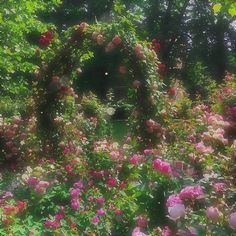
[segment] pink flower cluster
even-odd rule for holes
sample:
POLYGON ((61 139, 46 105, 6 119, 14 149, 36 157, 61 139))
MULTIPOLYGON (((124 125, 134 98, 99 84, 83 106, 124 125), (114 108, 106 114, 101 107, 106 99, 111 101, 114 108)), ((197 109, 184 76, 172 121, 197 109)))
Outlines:
POLYGON ((179 194, 180 199, 185 200, 194 200, 199 197, 203 196, 204 192, 203 193, 203 188, 200 186, 188 186, 181 190, 181 192, 179 194))
POLYGON ((176 194, 170 195, 166 202, 166 206, 168 209, 169 217, 170 219, 175 221, 185 216, 185 206, 183 203, 184 200, 188 200, 189 199, 194 200, 199 197, 203 195, 203 190, 201 186, 188 186, 181 190, 179 194, 176 194))
POLYGON ((77 181, 79 182, 74 183, 73 187, 70 191, 71 201, 71 208, 74 210, 78 210, 80 208, 80 204, 78 200, 79 194, 80 196, 81 188, 83 188, 83 183, 81 181, 77 181))
POLYGON ((42 194, 45 193, 50 184, 48 183, 50 182, 44 181, 40 181, 37 177, 31 176, 33 177, 29 177, 27 180, 27 184, 37 192, 42 194))
POLYGON ((161 49, 161 45, 159 41, 157 39, 153 39, 152 42, 152 49, 156 52, 160 50, 161 49))
POLYGON ((213 113, 210 113, 206 112, 204 117, 208 124, 211 125, 216 128, 219 127, 225 128, 229 126, 230 125, 229 122, 223 120, 225 119, 221 116, 221 115, 213 113))
POLYGON ((49 184, 49 182, 45 181, 39 181, 39 182, 35 187, 35 191, 39 193, 45 193, 47 188, 48 188, 49 184))
POLYGON ((105 215, 106 213, 104 209, 101 208, 97 210, 97 215, 95 215, 95 216, 91 218, 91 223, 95 225, 96 225, 100 222, 100 218, 98 217, 101 217, 105 215))
POLYGON ((11 122, 7 124, 3 122, 0 123, 0 131, 5 140, 5 147, 6 155, 6 159, 9 159, 17 157, 18 154, 19 156, 20 151, 18 145, 17 147, 17 142, 15 139, 15 137, 19 135, 19 136, 22 141, 26 139, 27 138, 27 134, 23 132, 21 134, 19 129, 22 122, 22 118, 18 116, 14 116, 11 122))
POLYGON ((147 131, 149 133, 154 133, 152 132, 157 131, 161 129, 161 125, 155 121, 151 119, 150 119, 146 121, 147 131))
POLYGON ((13 196, 12 192, 7 191, 5 192, 1 195, 0 199, 5 200, 9 199, 9 198, 13 197, 13 196))
MULTIPOLYGON (((219 221, 222 214, 219 210, 218 208, 214 207, 211 206, 206 209, 206 216, 213 222, 217 223, 219 221)), ((236 230, 236 212, 231 213, 228 217, 228 223, 231 229, 236 230)))
POLYGON ((90 196, 88 200, 90 202, 94 201, 95 199, 96 204, 97 202, 98 208, 96 212, 97 214, 90 219, 92 220, 90 220, 92 224, 97 225, 100 221, 100 217, 103 217, 106 213, 106 212, 102 207, 102 206, 105 202, 105 198, 102 196, 95 198, 92 196, 90 196))
POLYGON ((61 227, 61 225, 60 221, 65 218, 65 211, 64 207, 60 207, 60 211, 57 213, 56 214, 53 220, 47 220, 44 222, 44 226, 47 228, 53 229, 55 230, 61 227))
POLYGON ((224 78, 225 81, 231 81, 233 78, 232 74, 228 72, 226 72, 226 74, 224 78))
POLYGON ((214 190, 217 192, 222 192, 223 191, 225 187, 225 183, 219 182, 218 183, 214 183, 213 186, 214 190))
POLYGON ((130 159, 130 161, 129 159, 130 164, 134 165, 138 165, 142 160, 142 156, 138 154, 134 154, 130 159))
POLYGON ((112 150, 110 153, 111 159, 114 160, 118 160, 120 156, 120 152, 117 150, 112 150))
POLYGON ((207 106, 203 104, 199 104, 201 105, 196 105, 198 106, 193 107, 192 111, 194 115, 199 115, 208 110, 208 106, 207 106))
POLYGON ((225 132, 225 128, 229 127, 229 122, 225 121, 224 121, 223 117, 218 114, 205 112, 203 119, 207 122, 208 126, 208 131, 203 133, 202 136, 204 140, 209 141, 213 140, 217 140, 224 144, 228 144, 228 140, 224 137, 225 132))
POLYGON ((94 151, 96 152, 109 151, 109 146, 110 146, 109 142, 105 139, 104 140, 98 141, 94 143, 94 151))
POLYGON ((172 174, 172 170, 170 164, 167 162, 160 159, 155 159, 154 161, 153 159, 152 165, 153 169, 158 171, 164 174, 168 174, 168 175, 172 174))
POLYGON ((198 143, 195 145, 195 147, 196 151, 201 154, 213 153, 214 151, 214 149, 210 146, 205 146, 205 145, 202 141, 198 143))
POLYGON ((168 208, 169 218, 175 221, 185 216, 185 206, 183 203, 183 201, 188 200, 194 200, 201 196, 203 196, 203 188, 200 186, 188 186, 181 190, 179 194, 174 194, 169 196, 166 202, 166 207, 168 208))
POLYGON ((119 147, 119 145, 117 145, 117 143, 110 142, 109 140, 105 139, 104 140, 98 141, 94 143, 94 149, 95 153, 106 152, 110 154, 112 160, 116 161, 117 160, 121 160, 123 157, 122 153, 119 147))
POLYGON ((113 41, 109 42, 105 48, 106 53, 107 52, 111 52, 112 51, 121 44, 122 44, 122 39, 117 35, 115 35, 112 40, 113 41))
POLYGON ((44 226, 47 228, 56 229, 60 228, 61 225, 60 222, 58 222, 54 220, 47 220, 44 222, 44 226))
POLYGON ((219 141, 225 145, 228 144, 228 139, 224 138, 225 130, 221 128, 218 128, 216 129, 210 126, 208 128, 208 132, 204 132, 203 135, 203 139, 208 141, 214 139, 214 140, 218 140, 219 141))
POLYGON ((81 154, 83 151, 81 147, 79 146, 77 146, 77 144, 75 142, 71 141, 70 140, 66 146, 64 143, 60 143, 60 147, 63 148, 63 154, 65 155, 69 155, 73 154, 77 156, 81 154))
POLYGON ((136 57, 141 60, 145 58, 144 51, 144 49, 142 45, 140 44, 136 44, 134 50, 136 57))

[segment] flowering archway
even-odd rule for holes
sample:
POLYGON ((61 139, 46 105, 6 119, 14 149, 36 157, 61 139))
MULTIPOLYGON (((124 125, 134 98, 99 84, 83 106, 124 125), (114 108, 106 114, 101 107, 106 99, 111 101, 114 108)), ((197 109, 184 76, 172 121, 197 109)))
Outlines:
MULTIPOLYGON (((128 83, 130 86, 130 97, 135 108, 130 118, 130 122, 133 130, 143 147, 151 146, 159 141, 162 135, 161 120, 160 112, 163 105, 161 97, 163 86, 163 82, 159 77, 160 70, 164 70, 158 60, 155 52, 148 43, 137 42, 134 33, 124 34, 115 32, 114 29, 97 25, 90 26, 86 23, 83 23, 70 29, 67 33, 67 39, 63 45, 52 54, 51 59, 46 63, 41 60, 41 66, 37 76, 36 89, 37 93, 36 100, 36 105, 39 129, 40 130, 43 142, 50 146, 49 150, 54 150, 58 146, 58 142, 60 138, 60 127, 56 126, 55 119, 56 115, 60 111, 60 101, 67 96, 77 97, 72 87, 72 78, 77 76, 80 71, 81 58, 87 53, 88 49, 92 45, 96 45, 103 48, 105 53, 110 53, 118 49, 125 57, 125 64, 120 68, 122 72, 128 71, 130 80, 128 83)), ((52 41, 52 33, 47 33, 41 36, 40 42, 42 46, 47 46, 52 41)))

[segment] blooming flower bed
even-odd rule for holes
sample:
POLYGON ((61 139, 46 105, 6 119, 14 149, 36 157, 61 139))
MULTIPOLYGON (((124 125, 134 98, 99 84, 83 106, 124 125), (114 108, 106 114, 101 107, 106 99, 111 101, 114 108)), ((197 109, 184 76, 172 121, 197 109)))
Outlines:
MULTIPOLYGON (((120 143, 114 142, 108 132, 109 122, 106 105, 101 104, 96 97, 91 94, 80 98, 71 87, 64 86, 60 77, 53 76, 46 83, 48 100, 53 93, 52 103, 46 103, 51 109, 55 104, 59 107, 53 115, 48 111, 47 121, 55 126, 50 126, 40 119, 43 115, 33 111, 31 118, 19 116, 0 119, 0 131, 2 146, 1 162, 9 168, 1 168, 0 191, 0 235, 122 235, 143 236, 148 235, 173 236, 218 235, 223 236, 236 235, 236 200, 235 182, 236 146, 235 135, 230 132, 235 126, 235 86, 235 77, 228 75, 223 84, 212 94, 212 98, 205 104, 191 102, 183 87, 172 87, 167 91, 162 90, 161 105, 155 102, 155 93, 159 84, 149 80, 151 95, 147 101, 157 108, 151 117, 145 113, 140 115, 140 110, 135 110, 133 115, 138 129, 133 131, 120 143), (42 124, 51 129, 52 133, 43 133, 42 124), (139 135, 136 131, 141 129, 146 136, 139 135), (220 98, 214 98, 222 90, 220 98), (53 134, 48 139, 47 134, 53 134)), ((153 55, 153 51, 138 43, 132 47, 135 59, 142 62, 153 55)), ((105 52, 110 52, 121 46, 123 41, 120 36, 116 35, 105 45, 105 52)), ((41 35, 39 42, 43 48, 53 43, 53 33, 49 31, 41 35)), ((105 44, 105 38, 99 31, 90 32, 93 42, 100 46, 105 44)), ((133 95, 137 95, 145 81, 134 79, 131 83, 133 95)), ((45 101, 40 97, 36 97, 33 105, 41 111, 45 101)), ((86 33, 89 26, 83 22, 78 29, 79 34, 86 33)), ((151 47, 154 52, 160 50, 159 42, 153 41, 151 47)), ((153 63, 158 67, 156 72, 162 74, 167 66, 153 63)), ((48 70, 45 64, 40 74, 48 70)), ((121 68, 122 74, 126 74, 126 69, 121 68)), ((143 103, 141 109, 145 108, 143 103)))

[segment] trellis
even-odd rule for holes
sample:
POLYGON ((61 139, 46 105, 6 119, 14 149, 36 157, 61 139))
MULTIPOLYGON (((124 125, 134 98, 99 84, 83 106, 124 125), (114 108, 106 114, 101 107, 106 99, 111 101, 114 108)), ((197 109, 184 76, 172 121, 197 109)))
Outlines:
POLYGON ((153 119, 161 123, 161 119, 160 112, 162 108, 162 96, 163 82, 159 79, 158 68, 159 62, 155 52, 148 46, 137 43, 135 37, 128 35, 119 35, 110 28, 101 29, 94 26, 90 26, 85 23, 82 23, 78 26, 73 27, 70 31, 70 35, 65 44, 57 52, 52 60, 47 65, 42 61, 37 80, 36 99, 36 106, 38 122, 38 130, 40 130, 41 139, 45 146, 49 146, 50 154, 57 149, 60 138, 60 128, 56 125, 54 120, 58 111, 60 98, 72 93, 70 81, 72 73, 76 71, 80 58, 76 56, 78 51, 83 52, 83 47, 85 42, 95 44, 99 47, 103 47, 106 54, 113 50, 119 50, 124 53, 132 68, 128 68, 132 72, 131 81, 133 91, 134 89, 133 103, 136 107, 131 116, 130 120, 133 125, 132 128, 139 139, 138 139, 144 148, 151 146, 159 141, 161 137, 162 130, 159 126, 158 130, 154 133, 148 131, 146 121, 150 119, 153 119), (60 77, 67 77, 69 79, 66 85, 60 86, 60 77))

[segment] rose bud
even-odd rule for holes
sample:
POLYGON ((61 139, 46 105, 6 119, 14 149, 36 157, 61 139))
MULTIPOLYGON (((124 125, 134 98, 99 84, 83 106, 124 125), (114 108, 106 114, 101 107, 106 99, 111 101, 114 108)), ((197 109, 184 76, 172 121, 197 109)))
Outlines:
POLYGON ((120 44, 121 44, 122 40, 121 39, 117 34, 112 40, 113 44, 117 46, 120 44))

